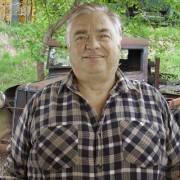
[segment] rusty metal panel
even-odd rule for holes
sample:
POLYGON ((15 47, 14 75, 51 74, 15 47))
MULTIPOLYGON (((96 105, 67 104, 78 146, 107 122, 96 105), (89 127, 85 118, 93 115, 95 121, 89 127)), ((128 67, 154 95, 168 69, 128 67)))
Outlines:
POLYGON ((16 91, 15 100, 15 107, 13 115, 13 133, 14 131, 16 126, 19 118, 22 113, 25 106, 29 100, 33 95, 34 94, 39 90, 50 84, 61 80, 64 79, 65 76, 60 76, 60 77, 49 79, 33 83, 24 84, 19 86, 16 91))
POLYGON ((149 44, 147 40, 143 38, 138 38, 128 37, 124 37, 122 40, 121 44, 122 48, 132 46, 136 47, 139 46, 149 46, 149 44))
MULTIPOLYGON (((129 49, 129 51, 133 52, 133 49, 135 54, 132 53, 132 57, 128 57, 132 60, 130 61, 134 61, 134 63, 138 63, 140 69, 136 72, 132 71, 134 70, 132 68, 131 71, 127 73, 125 70, 124 73, 128 78, 133 79, 134 79, 147 82, 148 80, 148 47, 149 45, 147 40, 143 38, 136 38, 126 37, 122 39, 121 45, 121 49, 129 49), (141 57, 138 57, 137 51, 141 51, 141 57), (140 62, 136 62, 137 58, 140 62)), ((121 64, 121 59, 120 62, 121 64)), ((120 68, 121 70, 121 65, 120 68)))
POLYGON ((160 64, 160 58, 156 58, 155 61, 155 74, 154 87, 158 89, 159 89, 159 76, 160 72, 159 74, 160 64))
POLYGON ((23 23, 32 21, 34 20, 35 12, 35 0, 21 0, 19 4, 18 10, 18 14, 19 22, 23 23))
MULTIPOLYGON (((26 93, 25 91, 21 91, 17 90, 16 93, 15 102, 15 106, 16 108, 14 109, 13 116, 13 123, 12 121, 13 125, 11 126, 16 127, 19 117, 22 113, 23 109, 27 102, 26 93)), ((15 129, 16 128, 13 128, 13 133, 15 129)))
POLYGON ((55 38, 53 38, 49 40, 47 44, 47 46, 52 47, 61 47, 62 45, 58 42, 57 41, 55 38))
POLYGON ((21 0, 23 1, 17 0, 0 0, 0 21, 4 21, 5 23, 10 24, 16 22, 20 22, 22 23, 32 21, 34 20, 35 12, 35 0, 21 0))

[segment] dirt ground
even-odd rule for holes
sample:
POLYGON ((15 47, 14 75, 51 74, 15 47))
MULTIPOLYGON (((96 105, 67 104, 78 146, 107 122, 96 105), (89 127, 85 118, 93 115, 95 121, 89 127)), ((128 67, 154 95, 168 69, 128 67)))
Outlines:
POLYGON ((0 53, 6 51, 8 51, 12 56, 13 54, 13 56, 17 54, 16 51, 10 44, 11 39, 10 38, 7 34, 0 32, 0 53))

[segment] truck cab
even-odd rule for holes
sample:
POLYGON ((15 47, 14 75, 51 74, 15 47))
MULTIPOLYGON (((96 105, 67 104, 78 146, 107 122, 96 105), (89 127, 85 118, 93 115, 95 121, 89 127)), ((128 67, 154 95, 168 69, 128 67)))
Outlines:
MULTIPOLYGON (((42 81, 31 83, 24 84, 17 87, 15 95, 15 100, 14 104, 15 108, 13 114, 13 118, 12 122, 13 130, 15 129, 18 119, 21 114, 24 107, 33 94, 47 85, 52 83, 63 79, 68 73, 71 69, 70 63, 69 63, 68 59, 68 55, 64 57, 62 57, 58 56, 59 52, 61 52, 61 45, 53 39, 48 43, 49 49, 47 64, 47 68, 49 72, 47 78, 42 81)), ((148 80, 148 41, 142 38, 123 38, 122 42, 121 43, 121 57, 119 61, 119 67, 122 71, 129 79, 133 79, 147 82, 148 80)))

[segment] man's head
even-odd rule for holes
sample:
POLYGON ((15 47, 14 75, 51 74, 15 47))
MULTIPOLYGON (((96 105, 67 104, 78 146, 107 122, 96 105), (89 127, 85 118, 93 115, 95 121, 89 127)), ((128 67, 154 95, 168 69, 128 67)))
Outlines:
POLYGON ((102 79, 106 79, 110 77, 114 77, 119 63, 120 53, 120 47, 122 34, 121 23, 117 14, 107 8, 92 4, 84 4, 80 5, 70 17, 67 27, 67 40, 69 52, 70 62, 73 70, 75 74, 78 79, 85 77, 85 80, 92 77, 102 79))
POLYGON ((95 4, 83 4, 79 6, 78 6, 75 10, 70 16, 69 20, 67 21, 66 36, 66 41, 69 46, 69 43, 70 33, 72 26, 72 24, 74 20, 78 15, 83 14, 89 14, 95 12, 100 12, 104 13, 109 17, 113 24, 116 31, 117 37, 117 41, 120 42, 121 42, 122 36, 122 26, 119 15, 118 15, 113 11, 106 6, 102 6, 95 4))

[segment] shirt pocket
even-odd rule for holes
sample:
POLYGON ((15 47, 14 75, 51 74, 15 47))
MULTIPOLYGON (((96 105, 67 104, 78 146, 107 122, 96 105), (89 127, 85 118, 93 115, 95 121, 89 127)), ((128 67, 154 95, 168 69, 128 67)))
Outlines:
POLYGON ((130 163, 134 164, 143 168, 154 166, 159 164, 160 165, 165 165, 167 161, 167 159, 165 153, 165 138, 163 132, 157 127, 152 123, 151 124, 147 122, 130 121, 126 120, 122 120, 121 122, 120 120, 120 127, 122 134, 122 141, 123 155, 124 159, 130 163))
POLYGON ((40 168, 46 170, 54 171, 58 171, 64 168, 68 168, 74 166, 72 165, 77 164, 78 154, 78 129, 76 126, 68 125, 62 125, 64 126, 49 127, 43 128, 37 142, 38 144, 37 149, 38 159, 38 163, 40 168))

